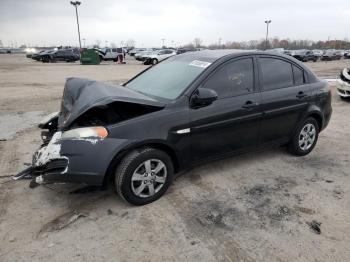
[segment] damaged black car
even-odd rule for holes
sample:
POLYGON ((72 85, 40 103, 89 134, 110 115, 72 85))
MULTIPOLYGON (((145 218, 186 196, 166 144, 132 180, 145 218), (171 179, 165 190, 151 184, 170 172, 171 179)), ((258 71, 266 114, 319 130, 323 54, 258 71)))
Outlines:
POLYGON ((117 193, 130 204, 141 205, 157 200, 163 195, 181 170, 185 170, 198 164, 269 145, 287 145, 289 151, 296 155, 305 155, 311 152, 316 144, 319 132, 327 126, 331 115, 331 98, 327 82, 318 79, 310 70, 295 59, 287 56, 264 52, 220 50, 211 50, 187 53, 171 57, 155 66, 148 68, 122 86, 116 86, 86 79, 71 78, 66 81, 60 112, 50 116, 41 123, 43 144, 33 157, 32 167, 22 174, 31 173, 37 183, 74 182, 97 186, 105 184, 110 178, 114 181, 117 193))

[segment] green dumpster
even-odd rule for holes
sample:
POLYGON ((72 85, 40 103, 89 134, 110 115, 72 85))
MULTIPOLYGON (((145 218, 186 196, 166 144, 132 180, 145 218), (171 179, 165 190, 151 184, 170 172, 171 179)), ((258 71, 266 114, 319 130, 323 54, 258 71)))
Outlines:
POLYGON ((81 64, 84 65, 96 65, 100 64, 100 60, 98 51, 94 49, 87 49, 83 51, 82 51, 80 59, 81 64))

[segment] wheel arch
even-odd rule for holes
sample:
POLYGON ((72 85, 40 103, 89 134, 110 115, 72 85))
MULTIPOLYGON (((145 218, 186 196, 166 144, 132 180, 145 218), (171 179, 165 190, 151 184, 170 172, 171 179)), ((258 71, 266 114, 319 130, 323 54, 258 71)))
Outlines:
POLYGON ((180 168, 180 166, 179 159, 174 149, 169 145, 164 142, 160 141, 149 141, 147 142, 139 143, 127 146, 121 150, 114 156, 110 162, 105 174, 103 182, 103 185, 107 185, 106 184, 109 180, 114 178, 114 171, 115 169, 123 158, 129 153, 133 150, 141 149, 142 148, 149 147, 161 150, 168 154, 172 161, 174 169, 174 173, 175 173, 179 172, 180 168))
POLYGON ((323 124, 323 120, 322 116, 319 112, 315 111, 316 112, 313 112, 307 115, 309 116, 306 117, 311 117, 315 119, 316 120, 320 131, 322 130, 323 124))

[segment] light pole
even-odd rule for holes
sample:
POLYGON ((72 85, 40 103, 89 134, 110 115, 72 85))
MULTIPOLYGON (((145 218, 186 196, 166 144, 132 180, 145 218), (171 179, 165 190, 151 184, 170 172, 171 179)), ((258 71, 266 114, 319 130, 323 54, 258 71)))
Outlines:
POLYGON ((80 51, 82 47, 81 48, 81 44, 80 32, 79 23, 78 14, 77 7, 82 3, 79 1, 70 1, 71 4, 75 7, 76 15, 77 24, 78 30, 79 41, 80 51))
POLYGON ((267 26, 266 35, 265 50, 267 49, 268 45, 268 35, 269 25, 271 22, 271 20, 265 20, 265 22, 267 26))
POLYGON ((160 39, 162 40, 162 49, 164 47, 164 43, 165 39, 164 38, 160 39))

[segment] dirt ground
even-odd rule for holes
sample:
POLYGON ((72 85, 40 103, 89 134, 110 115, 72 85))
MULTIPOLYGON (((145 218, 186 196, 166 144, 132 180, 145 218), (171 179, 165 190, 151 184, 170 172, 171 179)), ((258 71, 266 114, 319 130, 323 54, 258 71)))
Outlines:
MULTIPOLYGON (((121 201, 111 189, 100 191, 71 194, 78 185, 48 185, 30 189, 28 180, 12 181, 8 177, 22 170, 30 163, 32 154, 40 144, 40 132, 36 125, 43 115, 58 110, 66 77, 77 76, 100 80, 112 83, 121 83, 146 67, 133 60, 124 66, 107 62, 97 66, 82 66, 77 63, 44 64, 27 59, 22 55, 0 55, 0 261, 212 261, 349 261, 350 251, 350 121, 350 101, 342 101, 335 93, 333 97, 333 115, 328 128, 320 134, 318 144, 312 153, 304 157, 292 157, 281 148, 247 154, 207 164, 189 171, 176 180, 166 195, 154 203, 140 207, 131 206, 121 201), (313 220, 321 223, 319 232, 310 228, 313 220)), ((331 62, 306 63, 318 76, 326 78, 335 77, 350 61, 343 60, 331 62)))

